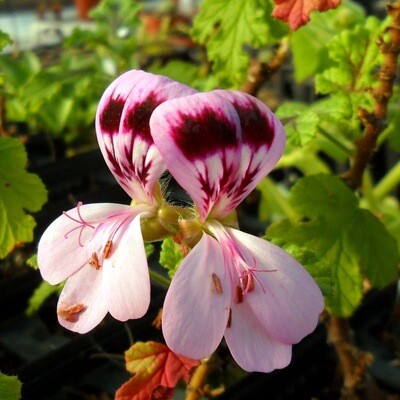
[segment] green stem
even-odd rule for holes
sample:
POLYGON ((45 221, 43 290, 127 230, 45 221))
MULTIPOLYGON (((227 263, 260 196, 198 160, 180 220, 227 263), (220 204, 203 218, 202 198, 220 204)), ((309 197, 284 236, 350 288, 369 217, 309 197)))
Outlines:
POLYGON ((373 194, 376 199, 381 199, 388 194, 399 185, 400 181, 400 160, 380 181, 375 187, 373 194))
POLYGON ((149 271, 150 277, 152 280, 167 288, 170 286, 170 281, 169 279, 154 271, 150 269, 149 271))
POLYGON ((372 178, 370 173, 367 169, 364 173, 363 178, 363 184, 362 184, 364 196, 366 203, 367 204, 369 209, 373 211, 377 211, 378 209, 378 201, 374 193, 372 178))
POLYGON ((350 156, 353 154, 352 153, 351 149, 347 147, 327 131, 319 125, 318 128, 318 130, 321 134, 323 136, 333 144, 337 146, 338 148, 344 152, 346 156, 350 156))

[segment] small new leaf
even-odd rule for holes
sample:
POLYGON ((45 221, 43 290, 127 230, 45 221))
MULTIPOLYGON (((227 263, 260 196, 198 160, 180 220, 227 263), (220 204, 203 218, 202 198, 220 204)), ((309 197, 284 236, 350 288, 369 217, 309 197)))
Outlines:
POLYGON ((379 51, 377 43, 378 36, 382 34, 387 24, 387 20, 383 22, 374 17, 370 17, 366 19, 364 24, 360 24, 351 29, 344 30, 334 38, 327 45, 329 58, 336 64, 317 75, 315 80, 317 92, 322 94, 337 93, 344 93, 351 97, 354 108, 362 107, 368 109, 373 104, 372 97, 368 91, 377 84, 376 72, 382 61, 382 56, 379 51))
POLYGON ((324 260, 332 269, 332 274, 336 283, 333 294, 326 297, 326 305, 328 310, 336 316, 350 316, 359 304, 362 297, 362 283, 365 276, 374 287, 384 287, 398 278, 398 266, 399 256, 396 242, 386 229, 380 220, 370 212, 359 207, 358 200, 351 190, 338 178, 330 175, 318 174, 300 179, 292 188, 289 201, 298 218, 286 219, 271 225, 267 231, 267 236, 280 243, 297 245, 313 252, 319 260, 324 260))
POLYGON ((178 245, 170 238, 168 238, 163 241, 161 248, 159 263, 168 271, 168 275, 172 278, 177 270, 183 259, 183 256, 178 245))
POLYGON ((294 72, 294 76, 297 81, 301 82, 308 78, 314 77, 316 73, 319 73, 333 65, 328 56, 327 43, 336 35, 343 30, 364 22, 365 16, 365 12, 363 7, 351 1, 345 1, 335 10, 330 10, 323 13, 312 13, 310 23, 290 35, 290 41, 293 54, 294 72))
POLYGON ((161 399, 166 400, 171 398, 175 387, 180 380, 189 381, 193 368, 199 365, 199 361, 176 355, 166 345, 156 342, 151 341, 147 342, 136 342, 130 349, 125 352, 126 366, 127 370, 135 375, 116 392, 115 400, 130 400, 161 399))
POLYGON ((2 400, 19 400, 21 397, 21 391, 22 383, 19 381, 17 376, 9 376, 4 374, 0 372, 0 392, 2 400))
POLYGON ((33 212, 39 211, 47 199, 47 193, 44 185, 38 176, 27 172, 25 168, 27 162, 27 158, 24 147, 19 140, 6 137, 0 139, 0 258, 4 257, 12 250, 14 246, 22 242, 29 242, 33 240, 33 230, 36 224, 32 216, 27 213, 27 211, 33 212))

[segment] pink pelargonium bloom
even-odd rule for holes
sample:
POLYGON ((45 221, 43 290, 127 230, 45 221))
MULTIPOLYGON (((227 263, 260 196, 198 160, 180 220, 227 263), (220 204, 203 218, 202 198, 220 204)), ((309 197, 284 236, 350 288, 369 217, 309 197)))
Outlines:
POLYGON ((58 316, 60 324, 69 329, 84 334, 99 324, 108 312, 115 318, 121 321, 142 317, 147 310, 150 300, 150 286, 147 261, 141 227, 141 219, 154 217, 162 199, 158 179, 166 168, 149 132, 149 120, 152 112, 160 103, 178 96, 192 94, 194 90, 169 79, 139 71, 129 71, 112 83, 102 96, 96 117, 96 127, 98 142, 107 164, 118 181, 133 200, 131 206, 107 203, 82 205, 65 212, 48 227, 41 238, 38 248, 38 263, 43 278, 53 285, 68 279, 58 301, 58 316))
MULTIPOLYGON (((230 214, 245 197, 274 166, 282 154, 285 142, 285 134, 281 123, 265 105, 255 98, 240 92, 219 90, 170 100, 159 106, 150 119, 151 132, 155 143, 172 175, 194 200, 200 229, 200 239, 183 261, 172 281, 165 299, 162 322, 164 336, 167 344, 174 352, 195 359, 201 359, 213 353, 224 336, 236 362, 245 370, 266 372, 287 366, 290 361, 292 345, 314 330, 323 307, 323 299, 320 289, 305 269, 285 251, 267 241, 226 225, 230 214)), ((197 224, 188 224, 191 230, 197 224)))

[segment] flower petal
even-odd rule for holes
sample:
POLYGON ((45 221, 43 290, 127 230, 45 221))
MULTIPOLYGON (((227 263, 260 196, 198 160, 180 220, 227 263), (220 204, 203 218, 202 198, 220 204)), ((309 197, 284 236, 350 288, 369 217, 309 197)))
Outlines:
POLYGON ((225 330, 225 338, 232 355, 237 363, 246 371, 271 372, 272 370, 286 367, 290 363, 291 357, 291 345, 281 343, 270 336, 254 315, 253 311, 247 302, 236 305, 234 304, 232 308, 231 322, 230 327, 225 330))
POLYGON ((121 321, 139 318, 145 314, 149 306, 150 300, 150 282, 146 255, 140 225, 140 215, 139 215, 131 221, 124 222, 127 226, 121 226, 114 238, 114 247, 110 256, 105 258, 103 265, 103 287, 107 305, 109 311, 113 317, 121 321))
POLYGON ((244 259, 250 265, 255 265, 256 284, 253 292, 249 293, 246 298, 257 318, 271 336, 282 343, 293 344, 299 341, 314 330, 318 322, 318 318, 324 307, 323 296, 318 286, 309 274, 294 258, 277 246, 265 240, 235 229, 227 228, 227 231, 236 244, 244 259))
POLYGON ((204 233, 201 239, 184 260, 173 278, 164 303, 162 322, 163 334, 169 348, 176 353, 194 359, 200 359, 210 355, 218 346, 223 336, 229 315, 230 297, 230 287, 225 275, 222 251, 217 241, 204 233))
POLYGON ((214 208, 210 216, 220 220, 238 206, 241 201, 254 189, 261 179, 269 173, 279 160, 282 155, 285 145, 286 138, 283 126, 279 120, 264 103, 252 96, 238 91, 218 90, 213 92, 227 100, 235 107, 240 119, 242 134, 242 151, 241 155, 240 166, 234 178, 235 185, 231 190, 223 193, 214 208))
POLYGON ((60 324, 68 329, 82 334, 88 332, 100 323, 107 313, 107 309, 102 290, 102 272, 87 264, 70 277, 66 283, 63 289, 58 302, 58 319, 60 324))
POLYGON ((219 197, 221 192, 228 190, 233 184, 233 180, 240 165, 241 143, 240 121, 234 107, 220 96, 212 93, 200 93, 194 95, 171 100, 160 105, 154 112, 150 120, 151 133, 155 143, 171 173, 177 181, 191 196, 198 208, 202 219, 206 218, 210 210, 219 197))
POLYGON ((73 274, 80 268, 85 265, 90 257, 90 253, 85 245, 92 237, 98 225, 112 215, 121 212, 125 212, 131 210, 132 206, 108 203, 96 204, 81 205, 66 212, 55 220, 46 230, 39 241, 38 248, 38 263, 42 278, 52 284, 58 284, 73 274))
POLYGON ((114 81, 104 94, 100 102, 96 118, 96 130, 101 149, 108 165, 118 181, 131 197, 138 202, 145 203, 152 200, 153 187, 165 168, 164 162, 154 144, 150 133, 149 122, 151 114, 158 105, 169 99, 194 93, 194 89, 165 77, 139 71, 129 71, 114 81))

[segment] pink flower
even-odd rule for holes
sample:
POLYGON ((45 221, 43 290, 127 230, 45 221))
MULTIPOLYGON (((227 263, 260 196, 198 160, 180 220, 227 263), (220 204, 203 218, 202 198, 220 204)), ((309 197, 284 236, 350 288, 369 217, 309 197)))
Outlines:
POLYGON ((151 133, 155 143, 172 175, 194 200, 197 217, 192 220, 181 221, 182 237, 189 243, 196 243, 184 260, 173 279, 165 300, 162 324, 166 343, 176 353, 195 359, 205 358, 214 352, 224 336, 236 362, 245 370, 268 372, 276 368, 283 368, 290 362, 292 345, 314 330, 323 307, 323 298, 320 290, 306 270, 294 259, 283 250, 267 241, 235 229, 234 209, 274 166, 281 156, 285 142, 285 134, 281 124, 268 108, 257 99, 238 91, 217 91, 168 100, 155 110, 150 120, 151 133))
POLYGON ((192 94, 194 90, 169 79, 138 71, 129 71, 113 82, 105 92, 100 102, 96 118, 96 130, 100 147, 107 164, 119 183, 132 198, 132 205, 108 204, 95 204, 83 205, 79 203, 77 207, 64 213, 49 226, 39 242, 38 261, 42 277, 53 285, 68 279, 58 301, 58 316, 60 324, 69 329, 84 334, 99 324, 108 312, 115 318, 121 321, 142 317, 148 309, 150 299, 150 287, 148 269, 140 220, 154 218, 162 201, 158 180, 165 169, 165 165, 150 136, 149 121, 152 112, 160 104, 169 99, 182 95, 192 94))

